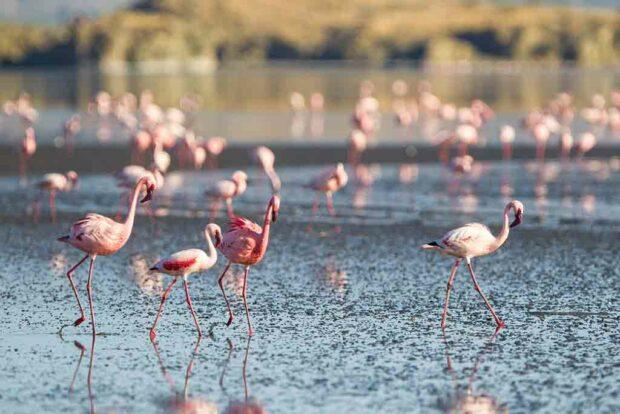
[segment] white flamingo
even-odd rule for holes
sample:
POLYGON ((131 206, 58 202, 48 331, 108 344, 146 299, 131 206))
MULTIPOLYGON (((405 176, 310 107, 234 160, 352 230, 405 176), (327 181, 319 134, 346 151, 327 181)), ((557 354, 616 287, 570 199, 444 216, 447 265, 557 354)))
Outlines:
POLYGON ((471 262, 471 258, 487 255, 499 249, 507 239, 509 234, 509 229, 520 224, 522 220, 524 209, 523 203, 513 200, 505 206, 503 214, 503 225, 498 237, 494 236, 485 225, 478 223, 470 223, 450 231, 443 236, 439 241, 434 241, 421 246, 425 250, 434 250, 457 258, 451 271, 447 286, 445 303, 442 315, 441 328, 445 329, 448 305, 453 282, 459 265, 463 259, 466 261, 475 289, 481 296, 496 322, 498 329, 506 326, 497 315, 478 284, 471 262), (509 223, 509 214, 511 210, 514 212, 515 218, 513 222, 509 223))

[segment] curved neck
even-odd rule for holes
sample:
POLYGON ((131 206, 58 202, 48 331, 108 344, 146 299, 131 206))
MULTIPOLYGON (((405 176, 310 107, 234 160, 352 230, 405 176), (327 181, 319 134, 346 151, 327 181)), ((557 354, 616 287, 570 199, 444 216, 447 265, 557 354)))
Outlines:
POLYGON ((133 190, 129 207, 129 209, 124 225, 130 230, 132 229, 134 221, 137 204, 141 189, 144 184, 145 180, 143 177, 137 183, 133 190))
POLYGON ((262 256, 266 252, 269 241, 270 228, 273 209, 272 203, 269 203, 265 215, 262 234, 259 247, 260 253, 262 256))
POLYGON ((504 210, 503 219, 503 224, 500 232, 496 238, 496 244, 495 249, 496 249, 502 246, 505 241, 507 240, 509 233, 509 213, 511 209, 508 205, 504 210))
POLYGON ((204 229, 206 230, 204 232, 207 243, 208 248, 207 252, 207 256, 208 256, 210 260, 216 260, 217 258, 217 252, 210 236, 208 229, 204 229))

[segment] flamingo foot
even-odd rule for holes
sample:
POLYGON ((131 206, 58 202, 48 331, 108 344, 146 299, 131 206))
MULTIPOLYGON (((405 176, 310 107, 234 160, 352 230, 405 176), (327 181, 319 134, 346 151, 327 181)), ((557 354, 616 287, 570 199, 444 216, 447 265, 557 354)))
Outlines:
POLYGON ((226 324, 228 326, 230 326, 232 324, 234 317, 231 315, 229 318, 229 319, 226 324))
POLYGON ((501 329, 506 328, 506 326, 504 322, 500 320, 498 320, 497 322, 496 320, 497 326, 497 330, 501 329))
POLYGON ((73 324, 73 326, 77 327, 78 326, 85 321, 85 317, 83 316, 82 316, 76 320, 73 324))
POLYGON ((150 340, 153 342, 155 342, 156 336, 156 331, 153 329, 151 329, 150 332, 150 340))

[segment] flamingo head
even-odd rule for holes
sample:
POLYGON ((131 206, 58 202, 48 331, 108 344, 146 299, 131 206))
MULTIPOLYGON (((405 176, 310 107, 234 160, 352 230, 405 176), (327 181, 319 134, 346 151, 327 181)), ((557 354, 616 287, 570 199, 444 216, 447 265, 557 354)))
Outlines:
POLYGON ((512 209, 514 211, 515 217, 514 221, 510 224, 510 228, 516 227, 518 225, 522 222, 524 208, 523 204, 519 201, 518 200, 514 200, 510 202, 508 207, 512 209))
POLYGON ((152 179, 148 177, 144 177, 143 179, 146 191, 145 197, 139 202, 144 203, 151 200, 152 198, 152 194, 156 188, 156 184, 152 179))
POLYGON ((213 223, 209 223, 206 227, 206 232, 215 240, 214 245, 217 248, 221 245, 223 237, 222 238, 222 233, 221 229, 217 224, 213 223))
POLYGON ((66 172, 66 174, 65 175, 71 186, 71 188, 74 188, 76 186, 78 179, 78 174, 74 171, 73 170, 66 172))
POLYGON ((273 195, 270 201, 270 204, 272 208, 271 216, 272 222, 276 222, 278 217, 280 205, 280 197, 277 195, 273 195))

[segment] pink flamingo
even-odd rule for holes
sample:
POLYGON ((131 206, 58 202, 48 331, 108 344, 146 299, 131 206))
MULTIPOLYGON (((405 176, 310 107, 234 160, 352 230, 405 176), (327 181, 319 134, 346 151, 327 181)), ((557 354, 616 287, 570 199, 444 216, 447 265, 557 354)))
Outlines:
POLYGON ((72 155, 73 151, 73 147, 74 139, 77 134, 81 129, 81 118, 79 114, 74 114, 64 123, 63 128, 63 139, 66 149, 68 155, 72 155))
POLYGON ((536 156, 538 160, 544 160, 547 142, 550 136, 550 131, 544 123, 537 123, 533 128, 532 132, 536 142, 536 156))
POLYGON ((35 133, 34 128, 28 126, 25 130, 25 135, 21 142, 20 163, 19 169, 21 178, 25 179, 27 168, 27 163, 29 159, 33 156, 36 151, 37 147, 36 137, 35 133))
POLYGON ((586 132, 582 134, 581 133, 579 141, 576 146, 577 148, 578 157, 582 158, 590 151, 596 146, 597 142, 596 136, 591 132, 586 132))
POLYGON ((422 246, 423 250, 434 250, 455 257, 456 260, 452 268, 448 282, 444 307, 442 315, 441 328, 445 329, 448 305, 453 282, 459 265, 463 259, 466 261, 475 289, 481 296, 499 328, 506 327, 497 315, 478 284, 471 263, 471 258, 487 255, 499 249, 507 239, 509 234, 509 229, 519 225, 522 220, 524 208, 522 203, 516 200, 512 200, 505 207, 503 215, 503 225, 499 234, 496 238, 485 225, 478 223, 471 223, 448 232, 438 241, 434 241, 422 246), (512 209, 516 218, 509 225, 509 213, 512 209))
POLYGON ((500 132, 500 140, 502 144, 502 148, 503 158, 506 161, 510 160, 512 156, 512 147, 516 134, 514 127, 507 125, 502 125, 500 132))
POLYGON ((232 204, 232 199, 243 194, 246 190, 247 186, 247 176, 245 172, 241 171, 237 171, 232 174, 231 180, 223 180, 219 181, 212 187, 206 190, 205 193, 208 197, 212 199, 212 216, 214 216, 219 208, 219 204, 222 199, 226 202, 228 217, 233 219, 234 215, 232 204))
MULTIPOLYGON (((336 214, 333 204, 333 193, 338 191, 344 187, 348 181, 348 176, 342 163, 338 163, 335 167, 332 167, 322 172, 307 185, 308 188, 312 189, 318 193, 324 193, 326 198, 328 213, 333 216, 336 214)), ((319 202, 316 198, 311 209, 314 215, 317 212, 319 207, 319 202)))
POLYGON ((251 153, 251 157, 259 164, 270 181, 273 193, 279 192, 281 185, 281 181, 278 175, 275 170, 274 166, 275 162, 275 155, 268 147, 264 146, 259 146, 254 149, 251 153))
POLYGON ((183 278, 186 300, 193 318, 199 338, 202 334, 196 314, 194 310, 189 292, 188 282, 187 277, 195 273, 203 272, 213 267, 217 260, 217 252, 211 237, 215 238, 217 246, 222 242, 222 235, 220 227, 216 224, 210 223, 205 227, 204 232, 208 248, 208 252, 198 249, 188 249, 177 252, 158 262, 148 270, 164 273, 174 277, 172 281, 163 293, 158 312, 150 332, 150 338, 153 342, 156 337, 156 329, 157 323, 160 318, 165 302, 169 295, 173 286, 175 285, 179 278, 183 278))
MULTIPOLYGON (((131 190, 142 177, 148 177, 155 185, 155 189, 161 189, 164 184, 164 177, 157 167, 153 165, 150 170, 138 165, 129 165, 118 171, 114 175, 117 182, 117 187, 123 191, 120 198, 119 207, 115 219, 120 219, 123 204, 126 198, 129 198, 129 193, 131 190)), ((154 218, 154 214, 150 206, 144 206, 147 213, 152 220, 154 218)))
POLYGON ((571 150, 574 144, 574 140, 570 130, 567 129, 561 134, 560 139, 560 145, 561 157, 563 160, 567 160, 569 158, 571 150))
MULTIPOLYGON (((78 178, 78 174, 74 171, 69 171, 64 174, 54 173, 46 174, 36 185, 42 192, 46 190, 49 194, 49 198, 50 214, 53 222, 57 221, 56 220, 55 196, 58 191, 67 192, 75 188, 78 178)), ((38 219, 38 211, 39 199, 36 199, 35 206, 36 211, 35 215, 38 219)))
POLYGON ((82 259, 66 273, 77 302, 81 316, 74 322, 74 326, 80 325, 85 319, 84 311, 79 299, 78 293, 72 278, 72 274, 86 259, 90 257, 89 275, 86 287, 88 296, 91 318, 93 336, 96 335, 95 318, 92 296, 92 279, 94 263, 98 255, 106 256, 114 254, 124 246, 130 237, 133 227, 138 197, 141 191, 145 188, 146 194, 141 203, 149 201, 155 188, 155 183, 148 177, 142 177, 136 184, 134 188, 128 214, 124 223, 118 222, 104 216, 94 213, 88 213, 81 219, 73 223, 70 230, 70 234, 57 239, 87 253, 82 259))
POLYGON ((152 142, 152 138, 149 132, 143 130, 139 130, 132 136, 131 141, 131 149, 132 147, 131 158, 133 163, 143 163, 143 155, 146 150, 151 146, 152 142))
POLYGON ((277 195, 273 195, 268 204, 265 214, 263 227, 243 217, 235 217, 230 220, 228 231, 224 234, 220 243, 215 245, 229 261, 218 281, 219 286, 225 300, 229 315, 227 326, 230 326, 233 321, 234 316, 223 286, 223 279, 232 263, 244 265, 245 269, 242 295, 247 319, 249 336, 252 336, 254 332, 251 324, 247 300, 247 280, 250 266, 257 264, 263 259, 269 244, 270 229, 271 223, 277 220, 280 204, 280 199, 277 195))
POLYGON ((478 133, 477 129, 473 126, 469 124, 461 124, 456 128, 455 133, 456 138, 460 144, 459 151, 459 155, 463 156, 468 154, 468 147, 477 143, 478 141, 478 133))
POLYGON ((350 133, 348 137, 348 161, 351 166, 355 166, 359 164, 361 160, 362 153, 366 150, 367 146, 367 138, 366 134, 362 131, 358 129, 353 129, 350 133))
POLYGON ((227 146, 227 140, 224 138, 219 136, 215 136, 207 139, 204 143, 204 150, 205 148, 207 159, 206 157, 207 168, 212 169, 218 169, 218 158, 227 146))

